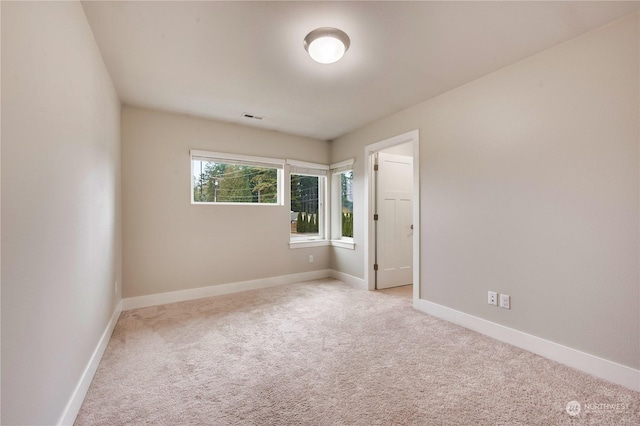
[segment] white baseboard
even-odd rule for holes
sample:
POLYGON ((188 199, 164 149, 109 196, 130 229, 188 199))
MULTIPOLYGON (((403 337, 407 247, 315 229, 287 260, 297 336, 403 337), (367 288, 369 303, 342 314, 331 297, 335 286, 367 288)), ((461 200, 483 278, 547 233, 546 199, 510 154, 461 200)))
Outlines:
POLYGON ((414 308, 423 312, 456 324, 504 342, 537 354, 552 360, 595 376, 623 386, 640 393, 640 371, 587 353, 522 332, 481 318, 421 299, 414 299, 414 308))
POLYGON ((331 270, 326 269, 315 271, 246 281, 197 288, 140 296, 123 299, 123 309, 128 310, 165 304, 198 299, 208 297, 270 287, 318 279, 327 278, 331 276, 331 270))
POLYGON ((122 302, 119 302, 115 309, 109 322, 99 341, 72 394, 57 424, 60 425, 73 425, 79 411, 107 346, 122 310, 122 302))
POLYGON ((339 280, 355 288, 363 290, 367 290, 364 279, 358 278, 348 274, 334 270, 330 270, 331 278, 339 280))

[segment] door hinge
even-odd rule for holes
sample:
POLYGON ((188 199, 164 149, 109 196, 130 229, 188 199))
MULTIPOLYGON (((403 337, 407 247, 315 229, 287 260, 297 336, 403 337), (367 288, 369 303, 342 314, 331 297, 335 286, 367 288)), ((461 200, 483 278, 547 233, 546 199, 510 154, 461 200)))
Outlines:
POLYGON ((377 271, 378 269, 378 265, 376 262, 373 266, 374 271, 377 271))
POLYGON ((379 216, 378 214, 374 214, 373 219, 375 221, 379 220, 379 216))
POLYGON ((373 169, 374 171, 378 171, 379 167, 379 166, 378 164, 374 164, 373 169))

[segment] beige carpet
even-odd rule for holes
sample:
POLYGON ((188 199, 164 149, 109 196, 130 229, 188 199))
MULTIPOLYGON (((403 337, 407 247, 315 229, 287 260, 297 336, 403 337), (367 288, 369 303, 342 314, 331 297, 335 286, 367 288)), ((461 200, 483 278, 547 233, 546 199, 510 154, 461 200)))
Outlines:
POLYGON ((567 424, 640 425, 640 394, 598 379, 511 346, 413 310, 409 288, 373 292, 357 291, 336 280, 317 281, 123 312, 75 424, 79 425, 111 425, 134 424, 177 425, 544 425, 567 424), (580 413, 573 417, 566 414, 567 403, 574 400, 582 404, 580 413))

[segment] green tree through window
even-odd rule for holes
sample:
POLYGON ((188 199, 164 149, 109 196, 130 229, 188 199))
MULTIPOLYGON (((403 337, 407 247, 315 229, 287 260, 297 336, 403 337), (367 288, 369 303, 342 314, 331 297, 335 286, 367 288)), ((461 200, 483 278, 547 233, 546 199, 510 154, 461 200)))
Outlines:
POLYGON ((295 174, 291 173, 291 211, 297 214, 297 219, 292 228, 292 233, 299 234, 318 234, 319 230, 319 220, 318 216, 319 210, 319 181, 320 177, 295 174))
POLYGON ((193 202, 222 203, 267 203, 274 204, 278 202, 278 171, 274 168, 225 163, 201 160, 193 160, 193 202))
POLYGON ((353 237, 353 171, 350 170, 345 172, 340 173, 341 207, 341 216, 342 230, 341 235, 344 237, 353 237))

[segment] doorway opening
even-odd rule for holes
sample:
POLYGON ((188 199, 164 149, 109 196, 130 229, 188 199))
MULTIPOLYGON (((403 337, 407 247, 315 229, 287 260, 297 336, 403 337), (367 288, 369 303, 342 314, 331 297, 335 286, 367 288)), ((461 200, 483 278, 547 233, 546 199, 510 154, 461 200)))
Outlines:
POLYGON ((369 290, 373 290, 413 284, 413 295, 414 303, 420 296, 420 274, 419 251, 420 244, 419 187, 419 131, 415 130, 404 134, 369 145, 365 147, 366 172, 365 177, 365 209, 367 216, 365 223, 365 282, 369 290))

